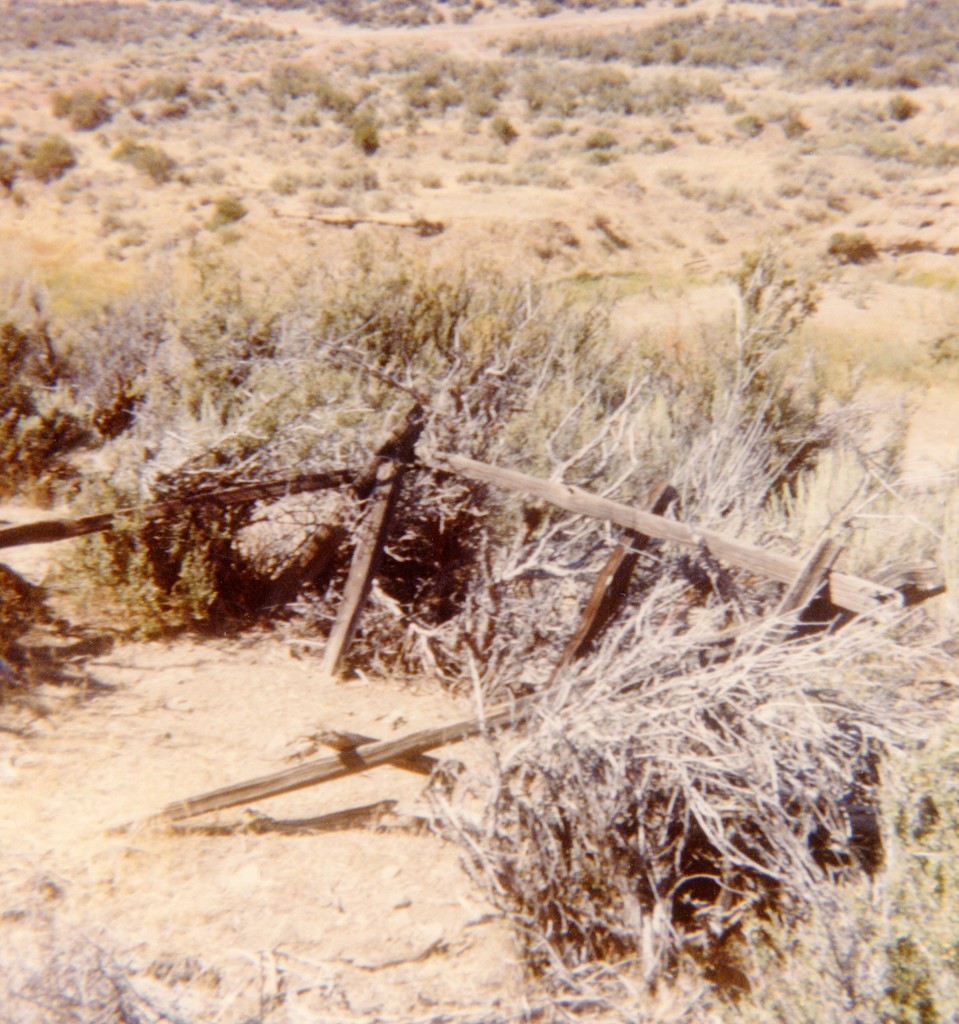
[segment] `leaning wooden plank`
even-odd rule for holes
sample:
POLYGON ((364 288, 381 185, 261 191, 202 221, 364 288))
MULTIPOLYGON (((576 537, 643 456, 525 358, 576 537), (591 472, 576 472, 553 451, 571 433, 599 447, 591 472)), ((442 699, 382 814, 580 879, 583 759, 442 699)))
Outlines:
MULTIPOLYGON (((804 566, 801 559, 764 549, 710 530, 700 529, 588 493, 578 488, 488 464, 450 453, 438 453, 429 459, 430 465, 480 481, 530 494, 574 513, 604 519, 655 538, 695 548, 703 543, 714 556, 737 566, 786 584, 792 583, 804 566)), ((902 606, 902 596, 890 588, 863 578, 831 571, 829 578, 830 599, 838 606, 856 613, 867 614, 886 604, 902 606)))
MULTIPOLYGON (((350 506, 344 497, 331 512, 329 521, 321 525, 317 531, 273 580, 263 600, 264 608, 282 607, 295 599, 305 585, 322 577, 327 573, 346 534, 344 520, 350 506)), ((425 423, 421 405, 414 405, 396 430, 379 448, 364 470, 351 481, 349 491, 354 499, 364 500, 372 494, 383 466, 387 461, 410 462, 414 457, 414 445, 425 423)))
POLYGON ((496 707, 487 715, 417 732, 397 739, 362 745, 351 751, 348 756, 337 755, 308 762, 283 771, 232 785, 167 805, 157 817, 167 820, 182 820, 201 814, 261 800, 334 780, 449 744, 461 741, 484 731, 521 722, 534 707, 534 697, 527 697, 508 705, 496 707))
POLYGON ((0 549, 38 543, 48 543, 109 530, 115 527, 121 519, 135 516, 150 519, 170 514, 187 507, 212 504, 227 505, 277 498, 288 495, 343 486, 353 480, 353 474, 345 471, 305 474, 262 483, 254 483, 200 493, 171 500, 77 518, 52 519, 18 525, 0 529, 0 549))
POLYGON ((339 610, 328 640, 320 670, 327 674, 335 673, 358 625, 360 616, 380 560, 391 517, 395 507, 402 474, 396 463, 389 461, 383 463, 378 472, 379 489, 371 500, 357 537, 354 553, 339 610))
POLYGON ((785 616, 797 611, 801 611, 812 599, 820 589, 826 576, 841 550, 841 545, 833 538, 828 536, 821 539, 807 559, 800 572, 784 594, 777 609, 776 616, 785 616))
MULTIPOLYGON (((614 616, 625 597, 625 591, 641 552, 649 543, 651 538, 632 530, 625 530, 630 547, 622 543, 617 544, 597 578, 577 630, 566 646, 550 677, 549 684, 553 683, 563 669, 575 659, 583 656, 589 646, 614 616)), ((663 481, 654 488, 649 508, 654 514, 663 515, 676 496, 675 490, 663 481)))

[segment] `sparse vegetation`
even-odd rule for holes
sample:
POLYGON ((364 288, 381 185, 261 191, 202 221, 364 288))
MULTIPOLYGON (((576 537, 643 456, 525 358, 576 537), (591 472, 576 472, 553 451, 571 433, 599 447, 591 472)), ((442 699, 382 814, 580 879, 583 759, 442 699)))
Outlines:
POLYGON ((239 198, 234 196, 225 196, 217 199, 214 203, 214 211, 208 226, 214 231, 235 223, 244 218, 248 212, 247 208, 239 198))
POLYGON ((838 232, 831 237, 827 250, 828 254, 844 264, 862 264, 872 262, 880 258, 874 242, 863 232, 847 233, 838 232))
MULTIPOLYGON (((491 904, 512 922, 540 1000, 527 1009, 536 1019, 668 1024, 935 1024, 958 1013, 955 855, 955 631, 959 505, 952 420, 959 377, 959 281, 954 273, 959 50, 956 5, 779 5, 708 12, 698 0, 600 19, 552 21, 562 9, 607 10, 616 0, 511 4, 504 19, 493 0, 268 0, 270 25, 255 4, 163 6, 79 0, 65 13, 40 0, 20 0, 0 19, 6 106, 0 117, 0 195, 8 276, 0 284, 0 492, 90 513, 296 471, 356 471, 403 422, 417 427, 399 508, 348 664, 368 680, 427 677, 476 705, 535 696, 536 713, 480 766, 433 789, 435 818, 462 847, 491 904), (613 530, 430 467, 435 453, 452 450, 642 506, 660 478, 680 493, 668 515, 804 557, 825 531, 842 538, 841 568, 870 575, 892 557, 934 559, 950 591, 906 620, 886 612, 821 638, 784 646, 766 642, 782 587, 730 568, 710 550, 651 544, 624 590, 625 611, 590 650, 552 677, 617 534, 613 530), (369 31, 385 25, 422 27, 412 35, 369 31), (365 28, 330 32, 315 16, 365 28), (782 262, 748 255, 767 242, 782 262)), ((135 510, 113 535, 72 541, 51 584, 60 617, 95 606, 129 637, 217 636, 261 623, 305 660, 321 647, 338 608, 352 549, 343 543, 290 603, 270 598, 282 567, 329 523, 359 521, 365 496, 333 491, 260 505, 204 506, 149 522, 135 510)), ((62 629, 33 592, 0 570, 0 700, 21 702, 34 659, 27 626, 62 629)), ((86 988, 44 1002, 80 1021, 83 998, 103 1012, 162 1017, 121 981, 143 965, 87 961, 86 988)), ((74 977, 55 945, 46 971, 17 975, 19 1005, 74 977)), ((292 987, 270 994, 260 980, 259 1020, 294 1014, 292 987)), ((223 1017, 222 989, 201 1019, 223 1017)), ((490 1024, 514 1018, 493 1005, 490 1024)))
POLYGON ((113 153, 114 159, 129 163, 157 184, 167 183, 171 180, 176 169, 176 161, 158 146, 140 143, 127 139, 120 143, 113 153))
POLYGON ((59 179, 75 166, 77 162, 75 151, 68 141, 59 135, 50 135, 39 140, 35 145, 31 144, 26 147, 24 153, 27 168, 32 176, 41 182, 48 183, 59 179))
POLYGON ((510 120, 502 116, 497 116, 492 119, 490 123, 490 129, 494 137, 498 139, 505 145, 509 145, 519 138, 519 133, 510 120))
POLYGON ((370 111, 363 111, 354 118, 352 129, 352 139, 355 146, 363 153, 368 156, 372 156, 380 147, 380 138, 379 131, 375 117, 370 111))
POLYGON ((81 88, 69 94, 56 93, 52 102, 52 110, 55 116, 68 119, 71 128, 78 131, 91 131, 108 122, 111 118, 109 98, 105 93, 87 88, 81 88))
POLYGON ((913 117, 919 112, 921 108, 913 99, 901 93, 893 96, 889 103, 889 112, 891 117, 895 120, 901 122, 908 120, 913 117))

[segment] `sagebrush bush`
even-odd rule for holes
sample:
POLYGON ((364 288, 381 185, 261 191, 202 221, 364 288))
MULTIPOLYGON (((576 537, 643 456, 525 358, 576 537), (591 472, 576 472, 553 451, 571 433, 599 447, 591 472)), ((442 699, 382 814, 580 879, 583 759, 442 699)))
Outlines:
POLYGON ((747 968, 753 991, 751 999, 729 1015, 730 1023, 818 1024, 827 1019, 861 1024, 887 1020, 896 1024, 945 1024, 959 1013, 959 928, 955 911, 959 893, 959 847, 959 738, 952 711, 945 706, 942 710, 950 722, 935 729, 924 743, 909 743, 886 763, 879 792, 886 856, 884 869, 868 883, 863 880, 814 894, 807 903, 778 918, 750 919, 745 928, 747 968))
POLYGON ((850 233, 838 232, 831 237, 827 248, 827 254, 844 264, 861 264, 873 262, 879 258, 879 253, 874 242, 864 232, 856 232, 850 233))
POLYGON ((19 162, 13 155, 6 151, 0 150, 0 185, 7 193, 11 192, 16 181, 21 171, 21 166, 19 162))
POLYGON ((52 110, 56 117, 67 118, 72 129, 79 131, 91 131, 110 121, 112 117, 109 101, 110 97, 105 93, 88 88, 80 88, 71 93, 56 93, 52 102, 52 110))
POLYGON ((113 158, 130 164, 157 184, 168 183, 172 178, 177 166, 176 161, 160 147, 125 139, 116 148, 113 153, 113 158))
POLYGON ((916 102, 906 95, 899 93, 892 97, 889 102, 889 114, 894 120, 902 122, 910 119, 920 112, 921 108, 916 102))
POLYGON ((212 230, 217 230, 223 227, 237 222, 247 216, 248 210, 244 203, 236 196, 223 196, 214 201, 214 211, 207 226, 212 230))
POLYGON ((380 147, 380 138, 379 131, 375 117, 370 111, 363 111, 355 117, 351 130, 352 140, 355 146, 363 153, 368 156, 372 156, 380 147))
POLYGON ((490 123, 490 129, 493 135, 503 143, 509 145, 519 138, 519 132, 508 118, 501 116, 495 116, 490 123))
POLYGON ((67 140, 58 135, 48 135, 38 141, 35 145, 31 145, 28 149, 27 168, 32 176, 41 182, 49 183, 62 177, 77 164, 76 152, 67 140))
POLYGON ((26 487, 38 488, 68 473, 67 455, 88 441, 88 431, 82 419, 75 414, 69 394, 60 387, 61 366, 46 328, 42 323, 27 331, 10 321, 0 324, 0 431, 0 496, 9 496, 26 487))

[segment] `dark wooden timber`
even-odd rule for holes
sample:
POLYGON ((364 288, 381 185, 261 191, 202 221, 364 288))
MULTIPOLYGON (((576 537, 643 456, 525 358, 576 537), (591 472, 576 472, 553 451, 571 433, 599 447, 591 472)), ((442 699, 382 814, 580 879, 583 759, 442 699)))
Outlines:
POLYGON ((303 474, 265 482, 252 483, 197 493, 185 497, 76 518, 49 519, 0 529, 0 549, 38 543, 48 543, 110 530, 120 522, 135 517, 151 519, 169 516, 184 508, 207 505, 227 505, 248 503, 268 499, 273 500, 288 495, 340 487, 353 480, 353 474, 345 471, 326 473, 303 474))
POLYGON ((378 470, 378 489, 369 500, 369 505, 357 536, 352 560, 341 603, 325 649, 321 669, 325 674, 335 673, 356 629, 382 555, 385 540, 396 505, 402 476, 400 468, 393 462, 384 462, 378 470))
MULTIPOLYGON (((563 669, 574 660, 582 657, 619 611, 625 602, 629 583, 641 553, 653 539, 647 535, 628 529, 624 531, 625 542, 618 543, 598 576, 577 630, 566 646, 550 678, 551 684, 563 669)), ((675 489, 661 481, 654 489, 649 504, 651 513, 662 516, 677 496, 675 489)))
POLYGON ((776 616, 784 616, 804 609, 822 587, 829 572, 841 550, 841 546, 833 537, 823 537, 810 554, 797 577, 784 593, 776 612, 776 616))

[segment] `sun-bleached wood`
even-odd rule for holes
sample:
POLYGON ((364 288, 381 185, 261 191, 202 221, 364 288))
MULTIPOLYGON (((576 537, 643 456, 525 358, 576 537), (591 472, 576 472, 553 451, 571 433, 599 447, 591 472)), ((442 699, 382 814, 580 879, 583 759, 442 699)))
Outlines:
MULTIPOLYGON (((578 488, 449 453, 436 453, 428 460, 435 468, 449 471, 471 479, 518 491, 544 500, 573 513, 600 518, 654 538, 691 547, 705 546, 712 555, 731 564, 786 584, 792 584, 803 569, 803 559, 764 549, 707 529, 700 529, 604 498, 598 497, 578 488)), ((869 614, 888 604, 902 606, 902 596, 891 588, 846 573, 828 572, 830 600, 840 607, 859 614, 869 614)))

